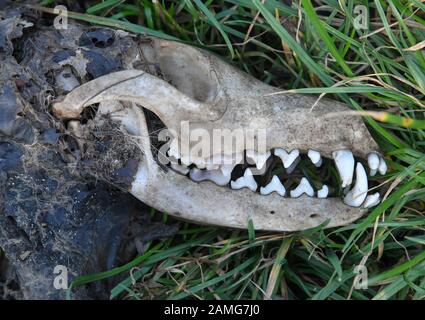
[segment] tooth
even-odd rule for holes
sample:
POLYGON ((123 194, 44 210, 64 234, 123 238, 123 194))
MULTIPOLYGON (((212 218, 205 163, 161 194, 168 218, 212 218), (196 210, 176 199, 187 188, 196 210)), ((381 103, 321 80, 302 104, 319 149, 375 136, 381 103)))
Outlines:
POLYGON ((317 197, 320 198, 327 198, 329 191, 329 189, 327 185, 323 185, 321 189, 317 191, 317 197))
POLYGON ((340 150, 338 151, 334 151, 333 154, 332 154, 339 173, 342 181, 342 186, 343 188, 351 184, 352 182, 353 175, 354 169, 354 158, 352 152, 348 150, 340 150))
POLYGON ((377 191, 376 193, 367 196, 365 201, 363 205, 364 208, 370 208, 375 206, 379 204, 380 200, 380 195, 377 191))
POLYGON ((246 150, 246 156, 254 161, 258 170, 261 170, 269 157, 270 157, 271 153, 272 152, 268 151, 265 153, 260 153, 255 150, 246 150))
POLYGON ((368 188, 368 184, 367 177, 365 170, 362 164, 358 162, 356 168, 356 181, 354 186, 347 194, 344 198, 344 203, 350 206, 355 207, 359 207, 364 201, 367 195, 368 188))
POLYGON ((289 154, 283 149, 281 148, 277 148, 274 150, 274 154, 280 158, 285 168, 289 168, 296 159, 298 158, 299 154, 299 150, 297 149, 292 150, 289 154))
POLYGON ((257 184, 253 177, 252 171, 248 167, 245 171, 243 176, 238 178, 236 181, 231 181, 231 188, 234 189, 239 189, 244 188, 246 187, 255 192, 257 188, 257 184))
POLYGON ((378 170, 381 175, 385 175, 385 174, 387 171, 387 165, 385 161, 381 156, 379 162, 378 170))
POLYGON ((316 167, 320 167, 322 163, 322 159, 320 153, 317 151, 313 150, 309 150, 308 152, 308 156, 312 162, 316 167))
POLYGON ((177 163, 172 162, 171 164, 171 168, 175 171, 183 175, 186 175, 189 171, 190 169, 187 167, 183 165, 181 165, 177 163))
POLYGON ((199 182, 207 180, 208 180, 213 182, 220 186, 224 186, 228 184, 231 178, 230 174, 226 176, 220 171, 222 170, 201 170, 197 168, 192 168, 190 171, 190 177, 192 181, 199 182))
POLYGON ((290 194, 292 198, 296 198, 300 196, 304 193, 311 197, 314 196, 314 191, 312 187, 308 181, 305 177, 303 177, 300 182, 298 186, 293 190, 290 191, 290 194))
POLYGON ((265 195, 267 195, 273 192, 277 192, 280 196, 284 196, 286 192, 286 191, 279 178, 275 175, 274 175, 272 179, 268 185, 260 188, 260 194, 265 195))
POLYGON ((290 174, 294 171, 301 160, 300 157, 296 158, 295 160, 286 170, 287 173, 290 174))
POLYGON ((370 169, 370 176, 374 176, 376 173, 380 162, 378 154, 374 153, 376 152, 370 152, 367 157, 368 165, 370 169))

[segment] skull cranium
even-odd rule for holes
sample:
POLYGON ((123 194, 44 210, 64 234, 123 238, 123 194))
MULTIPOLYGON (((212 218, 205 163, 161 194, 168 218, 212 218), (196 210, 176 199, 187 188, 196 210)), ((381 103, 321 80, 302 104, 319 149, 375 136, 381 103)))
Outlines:
MULTIPOLYGON (((324 157, 340 160, 339 168, 344 184, 344 166, 350 167, 345 187, 351 185, 354 168, 353 155, 366 160, 372 153, 382 163, 378 147, 360 118, 355 116, 329 117, 330 113, 350 111, 347 106, 335 101, 323 99, 312 108, 316 101, 315 97, 296 94, 275 94, 277 89, 263 83, 227 64, 209 53, 180 43, 153 38, 149 43, 140 44, 140 50, 149 63, 159 67, 164 79, 140 70, 124 70, 100 77, 74 89, 61 101, 53 104, 53 111, 58 116, 66 118, 78 118, 86 106, 100 103, 98 115, 107 113, 115 120, 121 123, 123 128, 138 139, 143 156, 128 188, 132 194, 148 205, 183 219, 201 223, 238 228, 246 228, 251 218, 256 229, 266 230, 291 231, 307 229, 328 221, 327 227, 345 225, 359 218, 367 211, 363 204, 367 194, 367 183, 360 188, 357 184, 364 180, 364 170, 359 161, 356 172, 356 186, 347 194, 353 202, 356 197, 362 199, 356 207, 348 206, 338 197, 321 198, 304 195, 292 198, 282 196, 285 192, 278 193, 279 179, 274 177, 272 191, 277 191, 266 196, 255 194, 246 188, 238 188, 236 181, 232 181, 233 190, 221 186, 229 183, 231 171, 245 153, 256 159, 257 167, 263 167, 272 153, 276 156, 281 153, 282 162, 291 157, 289 151, 294 150, 303 152, 314 151, 324 157), (165 170, 157 163, 158 158, 153 154, 144 112, 140 106, 152 111, 173 134, 170 153, 181 160, 174 168, 186 173, 190 170, 191 179, 173 170, 165 170), (182 125, 189 122, 188 135, 199 130, 214 138, 214 130, 219 129, 226 133, 249 131, 242 144, 217 144, 207 139, 202 141, 201 148, 203 152, 199 154, 199 142, 189 139, 183 132, 182 125), (224 180, 216 179, 225 163, 215 163, 210 167, 212 159, 230 159, 232 162, 224 180), (119 101, 131 102, 124 107, 119 101), (191 180, 215 180, 197 182, 191 180), (265 142, 260 146, 262 137, 265 142), (191 165, 191 169, 182 165, 191 165)), ((251 176, 253 168, 246 170, 246 181, 239 180, 239 186, 249 187, 248 180, 254 184, 252 190, 260 189, 251 176)))

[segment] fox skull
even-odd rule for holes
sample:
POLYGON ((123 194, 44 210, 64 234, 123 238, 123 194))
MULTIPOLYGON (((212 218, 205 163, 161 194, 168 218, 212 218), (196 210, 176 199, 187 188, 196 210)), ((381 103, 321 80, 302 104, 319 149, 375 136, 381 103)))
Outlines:
POLYGON ((79 86, 53 105, 53 111, 57 116, 70 119, 79 118, 85 107, 99 103, 96 121, 106 114, 121 124, 123 130, 134 136, 143 152, 143 156, 128 188, 131 193, 146 204, 180 218, 199 223, 246 229, 250 218, 257 230, 293 231, 311 228, 325 222, 327 227, 345 225, 361 217, 367 210, 366 205, 376 204, 376 195, 367 196, 367 178, 362 164, 357 161, 355 183, 353 179, 355 163, 354 157, 369 160, 371 173, 385 164, 378 147, 360 118, 346 114, 340 117, 329 117, 336 112, 343 113, 350 110, 347 106, 335 101, 324 99, 317 103, 314 97, 297 94, 276 94, 277 89, 261 82, 227 64, 209 53, 180 43, 153 38, 149 43, 142 43, 140 49, 147 62, 159 67, 164 79, 141 70, 125 70, 103 76, 79 86), (327 197, 327 185, 316 192, 305 177, 296 188, 288 192, 275 174, 266 186, 259 186, 253 176, 263 174, 271 157, 279 158, 288 173, 295 167, 300 153, 306 153, 316 166, 321 166, 322 158, 334 158, 344 188, 352 187, 343 200, 337 197, 327 197), (159 158, 153 154, 144 112, 141 106, 155 113, 171 133, 173 139, 164 153, 175 159, 168 170, 158 163, 159 158), (243 175, 232 180, 232 169, 248 158, 254 166, 245 169, 243 175), (243 143, 234 143, 233 137, 234 132, 243 134, 243 143), (191 139, 203 132, 208 139, 191 139))

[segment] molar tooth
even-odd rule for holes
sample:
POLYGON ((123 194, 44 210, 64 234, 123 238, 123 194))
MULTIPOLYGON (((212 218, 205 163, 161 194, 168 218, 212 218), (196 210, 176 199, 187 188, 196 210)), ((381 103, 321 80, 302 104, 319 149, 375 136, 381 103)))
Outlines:
POLYGON ((303 177, 300 182, 298 186, 293 190, 290 191, 290 194, 292 198, 296 198, 300 196, 304 193, 311 197, 314 196, 314 190, 308 181, 305 177, 303 177))
POLYGON ((367 177, 365 170, 362 164, 358 162, 356 168, 356 181, 354 186, 347 194, 344 198, 344 203, 350 206, 355 207, 360 207, 364 201, 367 195, 368 188, 368 184, 367 177))
POLYGON ((297 149, 292 150, 289 154, 283 149, 281 148, 277 148, 274 150, 274 154, 280 158, 284 166, 284 168, 289 168, 292 164, 299 156, 299 150, 297 149))
POLYGON ((190 170, 187 166, 181 165, 177 163, 173 162, 171 162, 171 168, 178 173, 183 174, 181 175, 186 175, 189 171, 190 170))
POLYGON ((367 157, 368 165, 370 169, 370 176, 374 176, 376 173, 380 162, 378 154, 374 152, 370 152, 367 157))
POLYGON ((381 175, 385 175, 387 171, 387 165, 385 161, 382 157, 380 157, 378 169, 378 171, 381 175))
POLYGON ((316 167, 320 167, 322 163, 322 159, 320 153, 318 151, 312 150, 308 150, 308 156, 312 162, 316 167))
POLYGON ((352 182, 353 175, 354 169, 354 158, 352 152, 348 150, 338 150, 340 151, 335 151, 332 153, 334 160, 342 181, 342 188, 349 186, 352 182))
POLYGON ((231 181, 231 188, 234 189, 239 189, 244 188, 246 187, 255 192, 257 188, 257 184, 253 176, 252 172, 250 168, 247 168, 245 171, 243 176, 238 178, 236 181, 231 181))
POLYGON ((255 150, 246 150, 246 156, 254 161, 258 170, 261 170, 265 164, 268 158, 270 157, 271 153, 272 152, 268 151, 265 153, 260 153, 255 150))
POLYGON ((201 170, 197 168, 192 168, 190 171, 190 177, 193 181, 198 182, 208 180, 213 182, 220 186, 224 186, 228 184, 230 180, 230 174, 226 176, 220 171, 222 170, 201 170))
POLYGON ((376 193, 367 196, 363 205, 364 208, 370 208, 375 206, 379 204, 380 200, 380 195, 377 191, 376 193))
POLYGON ((286 192, 286 191, 279 178, 275 175, 274 175, 272 179, 268 185, 260 188, 260 194, 265 195, 267 195, 273 192, 277 192, 280 196, 284 196, 286 192))
POLYGON ((327 198, 329 191, 329 189, 327 185, 323 185, 321 189, 317 191, 317 197, 320 198, 327 198))

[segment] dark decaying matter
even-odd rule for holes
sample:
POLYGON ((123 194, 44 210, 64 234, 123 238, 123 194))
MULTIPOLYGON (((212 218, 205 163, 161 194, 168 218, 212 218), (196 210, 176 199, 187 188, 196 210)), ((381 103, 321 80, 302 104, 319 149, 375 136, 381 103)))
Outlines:
MULTIPOLYGON (((71 24, 67 30, 57 31, 34 10, 0 1, 0 298, 64 299, 64 291, 54 288, 54 268, 59 265, 67 266, 71 281, 75 276, 107 270, 128 261, 143 248, 142 243, 168 236, 176 232, 176 226, 167 226, 150 221, 147 209, 142 203, 120 189, 119 183, 112 185, 78 167, 75 160, 81 158, 77 139, 65 128, 66 124, 55 120, 48 109, 48 104, 57 96, 68 92, 75 86, 111 72, 124 69, 128 65, 134 63, 137 55, 135 42, 139 39, 105 29, 71 24)), ((75 290, 73 298, 107 298, 112 279, 75 290)), ((111 142, 107 133, 93 132, 96 137, 93 148, 106 150, 111 142)), ((121 168, 117 168, 116 176, 118 182, 121 168)), ((85 168, 90 168, 90 163, 86 163, 85 168)))

